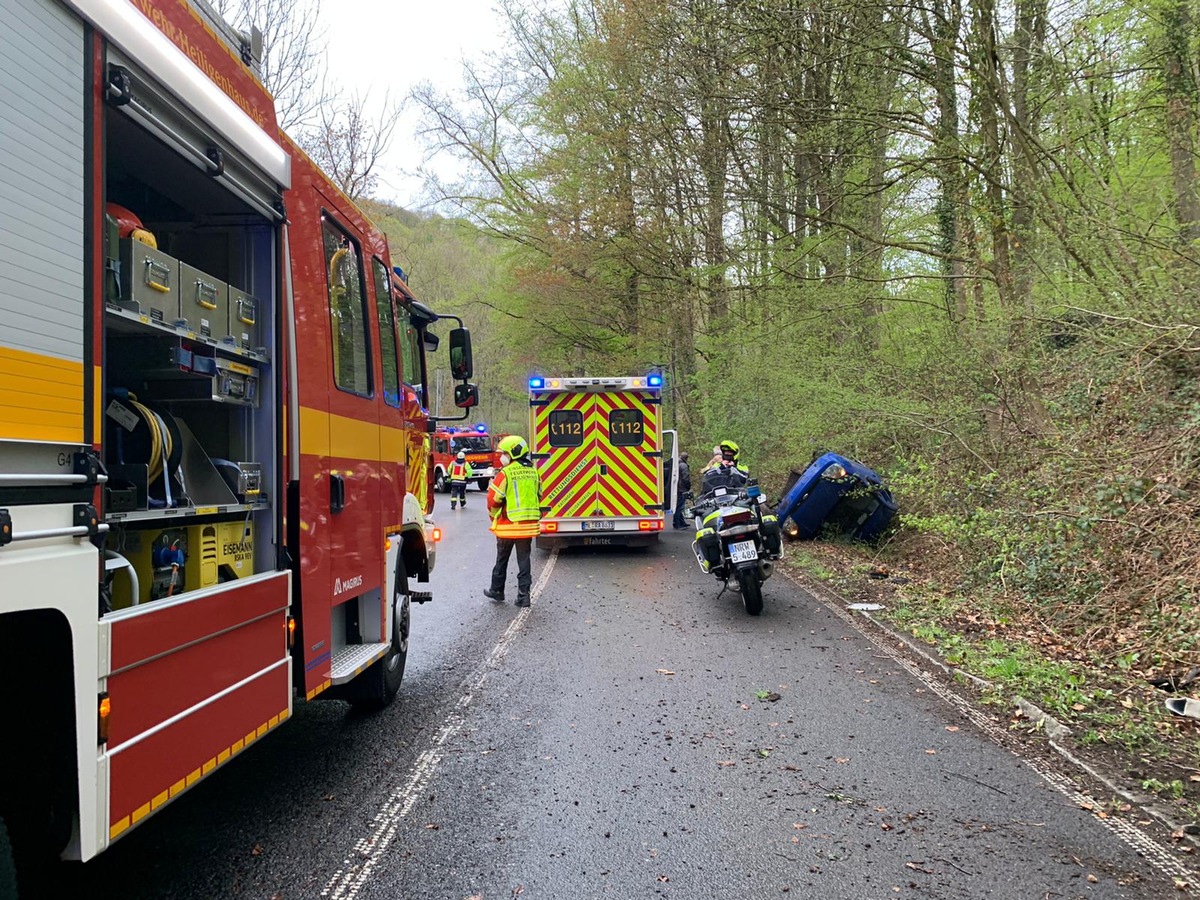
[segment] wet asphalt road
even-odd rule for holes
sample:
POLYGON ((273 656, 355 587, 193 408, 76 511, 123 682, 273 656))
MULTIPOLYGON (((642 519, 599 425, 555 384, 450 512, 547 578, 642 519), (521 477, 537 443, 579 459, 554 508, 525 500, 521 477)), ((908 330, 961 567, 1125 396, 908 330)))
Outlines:
POLYGON ((470 492, 471 508, 452 512, 440 496, 438 520, 446 532, 433 581, 435 602, 416 608, 407 674, 397 703, 377 716, 356 716, 340 703, 297 704, 294 719, 92 862, 58 869, 45 895, 103 898, 447 898, 846 898, 1159 898, 1181 896, 1154 866, 1010 751, 1002 748, 838 616, 779 576, 767 582, 763 616, 751 618, 694 565, 686 532, 668 532, 654 550, 534 551, 535 605, 525 613, 482 598, 494 550, 480 495, 470 492))

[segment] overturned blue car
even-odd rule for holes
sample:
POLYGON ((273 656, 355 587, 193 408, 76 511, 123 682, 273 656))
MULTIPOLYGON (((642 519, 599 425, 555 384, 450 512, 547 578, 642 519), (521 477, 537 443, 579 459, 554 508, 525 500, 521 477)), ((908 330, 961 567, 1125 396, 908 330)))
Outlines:
POLYGON ((888 526, 897 510, 897 504, 877 473, 859 462, 832 452, 820 455, 802 472, 793 469, 775 513, 786 534, 801 539, 812 539, 819 535, 825 527, 858 540, 870 543, 877 541, 888 526))

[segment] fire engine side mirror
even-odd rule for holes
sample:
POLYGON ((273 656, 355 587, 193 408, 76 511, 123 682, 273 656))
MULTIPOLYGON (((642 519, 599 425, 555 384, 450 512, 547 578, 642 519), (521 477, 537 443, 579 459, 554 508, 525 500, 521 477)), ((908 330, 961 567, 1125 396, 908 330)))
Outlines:
POLYGON ((450 330, 449 336, 450 346, 449 350, 451 375, 454 380, 463 381, 471 378, 473 374, 473 363, 470 334, 468 329, 463 326, 450 330))
POLYGON ((479 395, 477 385, 470 383, 461 383, 454 386, 454 402, 456 407, 465 409, 469 409, 477 405, 479 401, 479 395))
POLYGON ((427 330, 422 332, 424 349, 428 353, 432 353, 436 352, 440 344, 440 340, 437 335, 427 330))

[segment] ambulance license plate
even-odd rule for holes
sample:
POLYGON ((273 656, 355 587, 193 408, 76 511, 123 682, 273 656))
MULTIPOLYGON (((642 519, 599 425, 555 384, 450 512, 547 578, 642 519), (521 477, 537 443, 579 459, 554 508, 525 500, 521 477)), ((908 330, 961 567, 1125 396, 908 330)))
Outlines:
POLYGON ((587 531, 613 531, 616 523, 612 520, 593 520, 582 522, 582 530, 587 531))
POLYGON ((729 548, 731 560, 734 563, 753 561, 758 559, 758 553, 754 541, 745 541, 736 543, 730 544, 729 548))

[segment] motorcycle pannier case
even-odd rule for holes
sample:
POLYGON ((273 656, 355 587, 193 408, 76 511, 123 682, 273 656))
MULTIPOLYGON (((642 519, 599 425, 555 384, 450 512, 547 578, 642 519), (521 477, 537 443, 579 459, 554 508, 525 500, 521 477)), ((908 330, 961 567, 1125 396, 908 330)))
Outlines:
POLYGON ((777 517, 773 515, 763 515, 760 530, 762 536, 764 549, 769 556, 776 557, 782 554, 781 531, 777 517))
POLYGON ((696 539, 700 554, 708 564, 707 571, 711 571, 722 564, 722 558, 719 538, 713 529, 705 528, 698 532, 696 539))

